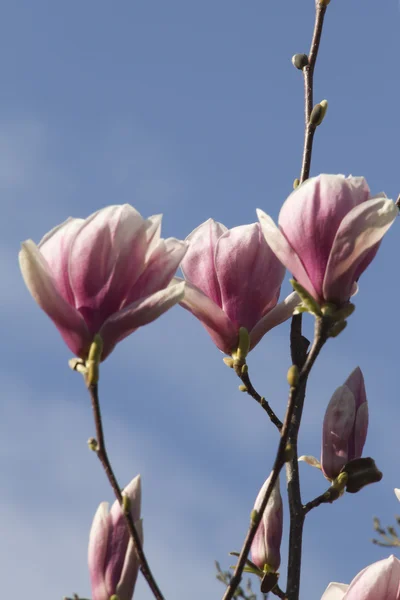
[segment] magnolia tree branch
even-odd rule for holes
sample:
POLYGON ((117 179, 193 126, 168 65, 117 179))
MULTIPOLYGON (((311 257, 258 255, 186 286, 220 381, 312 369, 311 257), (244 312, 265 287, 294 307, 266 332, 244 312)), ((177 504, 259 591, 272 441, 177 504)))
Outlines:
POLYGON ((288 454, 290 451, 288 444, 292 421, 299 399, 306 384, 309 374, 314 363, 328 336, 328 332, 331 325, 331 320, 323 317, 316 320, 316 333, 313 345, 299 374, 296 383, 290 389, 287 409, 281 433, 280 441, 270 477, 269 483, 267 487, 259 510, 253 517, 249 528, 233 575, 223 597, 223 600, 231 600, 234 596, 237 589, 240 583, 242 575, 250 549, 267 504, 282 468, 287 460, 288 454))
POLYGON ((238 375, 245 387, 245 391, 265 410, 269 417, 272 423, 276 426, 280 432, 282 428, 282 423, 273 410, 267 400, 258 393, 251 382, 247 368, 245 369, 239 369, 236 371, 238 375))
POLYGON ((130 511, 124 509, 123 497, 119 486, 107 454, 105 443, 98 392, 98 385, 95 383, 88 386, 91 399, 96 432, 96 439, 91 446, 96 453, 105 472, 109 482, 120 505, 126 521, 130 536, 133 541, 134 547, 140 563, 140 569, 150 588, 154 596, 158 600, 165 600, 153 576, 148 563, 137 531, 132 518, 130 511))
MULTIPOLYGON (((293 420, 288 439, 293 451, 293 455, 286 467, 290 520, 289 549, 286 593, 288 600, 298 600, 299 596, 301 568, 302 544, 303 528, 306 512, 302 504, 298 460, 297 443, 306 392, 306 380, 299 391, 296 404, 293 411, 293 420)), ((328 2, 316 0, 316 7, 314 28, 310 50, 307 63, 303 68, 305 99, 305 129, 304 144, 300 182, 302 183, 310 176, 313 143, 316 125, 311 122, 311 115, 313 108, 313 97, 314 71, 318 54, 326 10, 328 2)), ((302 335, 302 315, 297 315, 292 318, 290 341, 292 362, 301 369, 305 363, 308 342, 302 335)))
POLYGON ((313 106, 313 81, 314 71, 319 49, 325 15, 327 7, 327 1, 316 0, 316 14, 313 35, 307 64, 303 68, 305 99, 305 134, 303 155, 300 179, 300 184, 309 178, 311 164, 313 141, 316 128, 315 124, 310 123, 310 119, 313 106))

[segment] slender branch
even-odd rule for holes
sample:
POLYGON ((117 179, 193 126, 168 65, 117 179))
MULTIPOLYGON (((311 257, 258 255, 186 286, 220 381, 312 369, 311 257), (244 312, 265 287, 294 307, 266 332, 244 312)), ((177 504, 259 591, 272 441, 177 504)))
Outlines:
POLYGON ((265 410, 269 417, 272 423, 276 426, 280 432, 282 428, 282 423, 273 410, 267 400, 258 393, 253 386, 248 373, 248 369, 235 369, 238 376, 246 387, 246 392, 265 410))
POLYGON ((158 600, 165 600, 152 574, 145 555, 143 549, 139 536, 130 513, 123 510, 123 499, 122 494, 108 457, 106 449, 102 421, 98 392, 98 384, 93 384, 88 386, 91 399, 96 432, 96 453, 105 472, 109 482, 120 505, 125 518, 130 535, 133 541, 134 547, 140 563, 140 569, 150 588, 154 596, 158 600))
MULTIPOLYGON (((293 456, 286 466, 290 519, 289 548, 286 594, 289 600, 298 600, 299 596, 301 568, 302 544, 303 528, 306 513, 302 504, 298 463, 297 442, 305 398, 307 379, 298 395, 297 402, 293 412, 293 421, 288 441, 293 450, 293 456)), ((316 8, 314 28, 307 64, 303 68, 305 103, 305 131, 300 183, 309 178, 311 165, 313 143, 316 126, 310 123, 310 118, 314 102, 314 71, 318 54, 326 9, 326 5, 316 0, 316 8)), ((292 318, 290 340, 292 362, 301 369, 306 359, 307 341, 302 335, 302 315, 297 315, 292 318)))
POLYGON ((259 509, 256 516, 253 519, 249 528, 231 581, 223 597, 223 600, 231 600, 241 580, 241 578, 251 546, 263 514, 277 480, 280 472, 285 463, 287 456, 287 447, 292 420, 297 402, 301 394, 309 375, 311 369, 317 357, 327 338, 328 327, 331 323, 325 318, 319 318, 316 323, 316 334, 313 345, 308 355, 304 365, 299 375, 297 386, 290 388, 288 403, 287 409, 276 456, 270 477, 269 485, 267 487, 259 509))
POLYGON ((313 107, 313 76, 318 53, 326 10, 327 7, 316 0, 316 14, 313 35, 310 50, 308 57, 308 64, 303 67, 305 98, 305 134, 302 165, 300 179, 301 184, 309 177, 311 164, 313 142, 316 126, 310 123, 310 118, 313 107))

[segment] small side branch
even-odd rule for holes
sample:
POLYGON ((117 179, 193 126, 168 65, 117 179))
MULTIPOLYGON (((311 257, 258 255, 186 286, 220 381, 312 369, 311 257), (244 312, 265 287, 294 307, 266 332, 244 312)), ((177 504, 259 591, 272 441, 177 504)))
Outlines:
POLYGON ((140 569, 150 588, 156 600, 165 600, 153 576, 149 566, 137 531, 134 524, 131 514, 123 509, 123 499, 121 491, 111 465, 106 449, 102 421, 98 392, 98 385, 95 383, 88 386, 88 388, 91 400, 94 419, 96 432, 96 441, 95 450, 98 457, 116 497, 121 506, 134 547, 140 563, 140 569))

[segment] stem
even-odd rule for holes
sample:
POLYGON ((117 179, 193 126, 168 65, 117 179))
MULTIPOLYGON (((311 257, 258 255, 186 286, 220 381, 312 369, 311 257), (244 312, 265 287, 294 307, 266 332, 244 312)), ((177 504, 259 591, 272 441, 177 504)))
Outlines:
MULTIPOLYGON (((287 588, 286 593, 288 600, 298 600, 299 596, 301 567, 303 525, 306 513, 302 504, 299 473, 297 448, 298 436, 303 410, 308 376, 299 384, 299 392, 296 398, 288 440, 293 450, 293 455, 286 468, 290 518, 289 547, 287 578, 287 588)), ((326 318, 317 318, 315 326, 315 336, 313 345, 305 361, 303 371, 308 366, 310 359, 314 362, 319 350, 315 355, 315 346, 322 348, 328 336, 329 328, 331 324, 330 319, 326 318)), ((291 330, 291 335, 297 335, 297 325, 291 330)), ((300 352, 296 354, 292 351, 292 357, 300 358, 300 352)), ((304 350, 304 340, 302 346, 304 350)), ((296 349, 293 344, 292 349, 296 349)))
POLYGON ((252 521, 247 533, 235 570, 230 583, 223 597, 223 600, 231 600, 241 580, 242 575, 250 549, 267 504, 277 480, 280 472, 285 463, 287 452, 287 446, 296 407, 300 399, 311 369, 317 357, 327 338, 328 327, 332 324, 324 318, 319 318, 316 324, 316 334, 313 345, 301 370, 297 385, 290 388, 287 410, 281 432, 280 440, 276 456, 271 473, 270 480, 261 503, 260 508, 252 521))
POLYGON ((240 369, 235 369, 238 376, 246 387, 247 393, 265 410, 269 417, 272 423, 276 426, 280 432, 282 428, 282 423, 273 410, 267 400, 263 397, 257 392, 252 384, 247 370, 242 371, 241 367, 240 369))
POLYGON ((309 178, 312 154, 313 142, 316 126, 309 123, 310 117, 313 107, 313 76, 319 48, 326 9, 327 7, 321 4, 316 0, 316 12, 314 28, 310 51, 308 57, 308 63, 303 69, 305 97, 305 134, 302 165, 300 179, 300 184, 309 178))
MULTIPOLYGON (((303 527, 306 513, 302 504, 298 463, 297 444, 305 397, 307 379, 298 395, 297 402, 293 412, 293 422, 288 440, 293 449, 293 456, 286 466, 290 520, 289 549, 287 578, 287 600, 298 600, 300 587, 303 527)), ((316 126, 310 124, 310 118, 313 107, 314 85, 314 71, 318 54, 326 10, 326 6, 321 4, 316 0, 316 8, 314 28, 308 60, 308 64, 303 68, 305 103, 305 131, 300 183, 309 178, 311 165, 313 144, 316 126)), ((290 341, 292 362, 301 369, 306 359, 307 341, 302 335, 302 315, 297 315, 292 318, 290 341)))
POLYGON ((154 596, 158 600, 165 600, 152 574, 145 555, 143 549, 139 536, 130 513, 123 510, 123 499, 122 494, 108 457, 106 449, 102 421, 98 392, 98 384, 92 384, 87 387, 90 393, 96 432, 96 453, 105 472, 109 482, 120 505, 126 520, 128 529, 140 564, 140 569, 150 588, 154 596))

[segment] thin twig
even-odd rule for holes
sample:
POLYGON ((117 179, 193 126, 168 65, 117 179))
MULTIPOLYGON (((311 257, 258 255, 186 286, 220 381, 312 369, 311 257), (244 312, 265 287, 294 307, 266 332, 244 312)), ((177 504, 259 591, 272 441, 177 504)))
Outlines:
POLYGON ((223 597, 223 600, 229 600, 233 597, 240 582, 241 578, 251 546, 263 514, 281 470, 285 462, 287 454, 286 450, 290 431, 293 414, 295 409, 298 397, 308 378, 311 369, 317 357, 327 338, 328 325, 331 326, 325 318, 319 318, 316 323, 316 334, 313 345, 308 355, 305 363, 299 375, 298 384, 290 389, 287 409, 281 433, 280 441, 270 477, 269 484, 266 489, 262 502, 256 516, 253 519, 249 528, 231 581, 223 597))
POLYGON ((145 555, 143 549, 139 536, 130 513, 123 510, 123 499, 122 494, 108 457, 106 449, 102 421, 98 392, 98 384, 93 384, 88 386, 91 399, 96 432, 96 453, 105 472, 109 482, 120 505, 123 513, 126 520, 128 529, 133 542, 140 565, 140 569, 150 588, 154 596, 158 600, 165 600, 152 574, 145 555))
POLYGON ((303 67, 305 98, 305 134, 303 155, 300 179, 300 184, 309 178, 311 163, 313 142, 316 126, 310 123, 310 118, 313 107, 313 76, 319 48, 326 9, 327 7, 316 0, 316 14, 313 35, 310 50, 308 57, 308 64, 303 67))
POLYGON ((239 371, 236 371, 239 377, 243 383, 246 387, 247 393, 265 410, 269 417, 272 423, 276 426, 280 432, 282 428, 282 423, 273 410, 267 400, 258 393, 252 384, 247 369, 243 372, 239 371))

